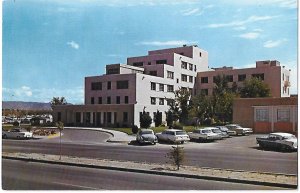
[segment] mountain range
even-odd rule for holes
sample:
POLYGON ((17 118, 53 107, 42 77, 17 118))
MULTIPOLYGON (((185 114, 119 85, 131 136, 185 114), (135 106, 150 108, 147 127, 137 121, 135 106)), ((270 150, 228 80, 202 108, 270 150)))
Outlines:
POLYGON ((47 110, 51 111, 51 105, 50 103, 32 102, 14 101, 2 101, 2 109, 10 109, 27 110, 47 110))

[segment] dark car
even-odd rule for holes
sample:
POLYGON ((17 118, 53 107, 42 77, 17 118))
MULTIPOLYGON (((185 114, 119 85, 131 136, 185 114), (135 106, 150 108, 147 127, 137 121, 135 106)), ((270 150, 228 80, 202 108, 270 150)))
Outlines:
POLYGON ((283 133, 279 132, 277 133, 270 133, 269 135, 261 137, 256 137, 256 140, 259 146, 264 149, 274 149, 283 151, 286 150, 297 150, 297 139, 295 136, 295 135, 288 133, 283 133))

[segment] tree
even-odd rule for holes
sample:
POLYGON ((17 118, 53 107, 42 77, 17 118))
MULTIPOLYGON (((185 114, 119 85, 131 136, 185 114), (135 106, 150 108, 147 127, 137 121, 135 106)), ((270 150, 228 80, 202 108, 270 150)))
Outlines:
POLYGON ((167 153, 167 157, 169 158, 173 165, 174 165, 178 168, 176 169, 179 170, 180 166, 183 164, 185 156, 184 155, 183 147, 180 147, 177 142, 176 146, 172 146, 171 152, 167 153))
POLYGON ((158 109, 157 112, 155 114, 154 118, 155 126, 157 127, 161 125, 162 123, 162 114, 158 109))
POLYGON ((204 123, 205 120, 212 117, 213 113, 213 110, 212 97, 206 96, 204 94, 200 94, 195 96, 192 98, 192 103, 191 107, 189 111, 189 115, 191 118, 195 118, 196 117, 199 119, 200 123, 204 123))
POLYGON ((173 124, 173 122, 174 120, 172 111, 169 109, 169 110, 165 112, 166 116, 166 121, 168 126, 172 126, 173 124))
POLYGON ((148 115, 149 114, 144 111, 146 110, 143 110, 143 112, 140 118, 140 124, 141 128, 149 128, 152 122, 152 118, 148 115))
POLYGON ((59 160, 61 160, 61 148, 62 150, 61 145, 61 133, 64 128, 64 123, 60 121, 56 123, 56 126, 60 133, 60 156, 59 160))
POLYGON ((66 97, 53 97, 50 103, 51 104, 51 108, 52 107, 56 105, 63 105, 67 104, 67 102, 65 98, 66 97))
POLYGON ((244 87, 240 90, 240 94, 241 98, 249 98, 266 97, 270 97, 270 89, 266 83, 265 83, 260 79, 256 77, 251 77, 253 78, 244 81, 244 87))
POLYGON ((139 133, 138 132, 138 128, 137 125, 133 125, 131 129, 132 129, 132 133, 135 134, 139 133))

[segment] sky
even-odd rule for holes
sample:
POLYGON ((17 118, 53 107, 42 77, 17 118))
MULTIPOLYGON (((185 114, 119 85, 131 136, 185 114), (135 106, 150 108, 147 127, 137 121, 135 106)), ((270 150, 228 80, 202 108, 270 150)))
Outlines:
POLYGON ((264 60, 277 60, 286 68, 291 69, 291 94, 297 94, 297 0, 163 0, 41 0, 2 0, 2 101, 20 101, 49 102, 53 97, 64 96, 69 103, 78 104, 83 104, 84 98, 84 77, 104 74, 106 64, 125 63, 127 57, 147 55, 147 51, 187 45, 196 45, 209 52, 209 67, 231 66, 235 68, 244 68, 255 67, 255 61, 264 60))

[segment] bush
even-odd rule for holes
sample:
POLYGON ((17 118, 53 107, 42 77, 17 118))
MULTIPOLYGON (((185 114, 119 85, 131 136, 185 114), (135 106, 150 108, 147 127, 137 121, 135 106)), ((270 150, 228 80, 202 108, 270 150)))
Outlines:
POLYGON ((178 146, 178 142, 176 146, 172 146, 172 149, 167 154, 167 158, 169 158, 169 159, 173 165, 177 167, 177 170, 179 170, 180 166, 182 166, 184 162, 185 157, 183 147, 178 146))
POLYGON ((140 124, 141 128, 149 128, 152 122, 152 118, 144 111, 141 117, 140 118, 140 124))
POLYGON ((135 134, 139 133, 138 132, 138 127, 135 125, 133 125, 131 129, 132 129, 132 133, 135 134))
POLYGON ((173 128, 176 129, 183 130, 183 125, 179 124, 181 123, 176 122, 173 124, 173 128))

